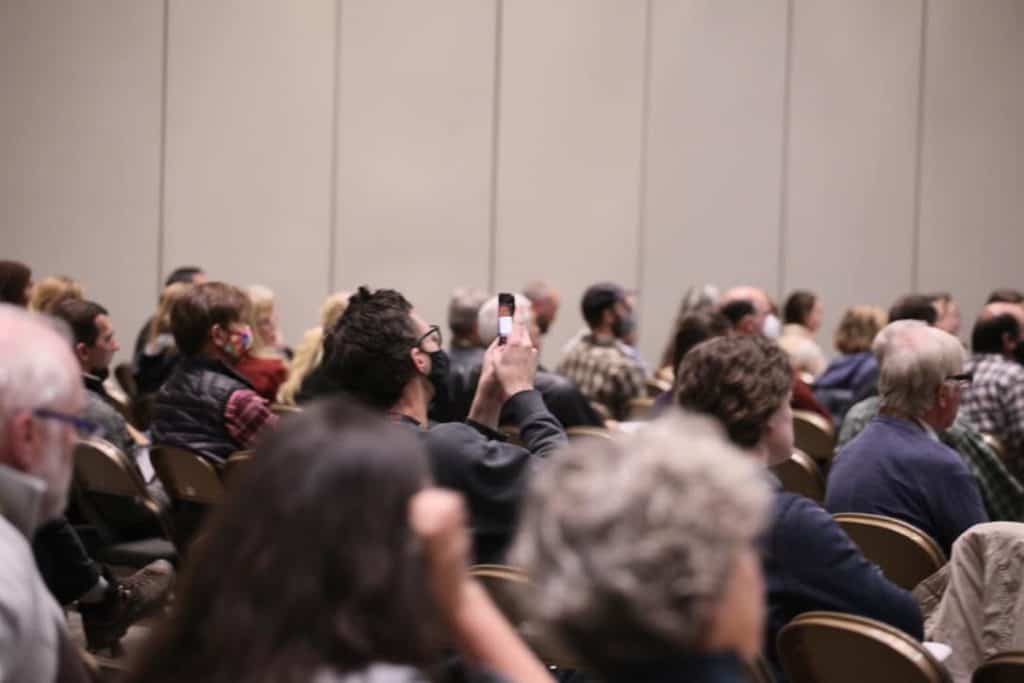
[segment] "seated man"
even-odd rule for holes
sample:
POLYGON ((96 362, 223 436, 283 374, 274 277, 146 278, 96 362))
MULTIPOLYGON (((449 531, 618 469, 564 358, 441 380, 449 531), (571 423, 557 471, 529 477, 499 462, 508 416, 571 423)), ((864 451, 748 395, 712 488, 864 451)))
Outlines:
MULTIPOLYGON (((766 583, 768 611, 765 632, 765 656, 780 670, 775 644, 780 629, 797 615, 814 610, 829 610, 854 614, 876 619, 901 629, 919 640, 923 634, 922 616, 913 596, 886 579, 876 565, 871 564, 827 512, 808 498, 781 490, 778 481, 771 477, 776 489, 771 519, 762 545, 762 562, 766 583)), ((792 415, 788 400, 793 377, 787 354, 769 339, 758 335, 747 337, 714 338, 695 347, 684 358, 680 366, 677 402, 680 407, 718 418, 732 442, 768 467, 789 459, 793 449, 792 415)))
POLYGON ((632 310, 624 289, 612 283, 600 283, 589 287, 583 295, 581 307, 589 332, 580 337, 566 352, 557 368, 557 372, 571 380, 587 399, 604 407, 612 418, 618 420, 628 420, 630 401, 645 394, 646 372, 642 363, 635 356, 635 352, 621 341, 631 326, 632 310))
POLYGON ((1006 448, 1006 463, 1009 471, 1019 478, 1024 477, 1024 367, 1020 353, 1024 346, 1024 308, 1017 304, 997 302, 985 306, 972 332, 972 354, 966 369, 973 374, 973 381, 963 397, 963 413, 980 431, 997 437, 1006 448))
MULTIPOLYGON (((991 520, 1024 522, 1024 486, 1006 468, 1001 459, 984 440, 981 435, 960 411, 949 428, 938 433, 940 440, 958 453, 979 484, 980 492, 991 520)), ((837 448, 841 449, 856 437, 879 412, 880 397, 874 396, 862 401, 851 408, 846 414, 838 438, 837 448)), ((872 349, 880 365, 887 351, 894 332, 904 326, 926 324, 915 320, 902 320, 889 325, 889 332, 876 336, 872 349)))
POLYGON ((267 403, 233 367, 251 344, 252 332, 247 324, 249 301, 245 293, 231 285, 214 282, 195 285, 175 304, 171 314, 171 325, 177 347, 184 357, 158 394, 154 405, 151 429, 154 444, 178 447, 195 451, 218 466, 235 451, 251 448, 261 431, 277 422, 267 403))
POLYGON ((977 484, 958 453, 942 443, 937 434, 948 429, 956 417, 964 385, 971 380, 962 372, 965 352, 957 339, 935 327, 905 323, 885 327, 881 333, 886 350, 882 359, 879 382, 880 410, 863 431, 838 452, 829 473, 825 505, 831 513, 852 512, 880 514, 903 520, 931 536, 948 555, 959 534, 975 524, 989 521, 977 484))
POLYGON ((432 473, 437 484, 463 493, 469 505, 477 562, 492 562, 500 560, 515 528, 519 505, 532 471, 547 456, 567 442, 564 432, 532 385, 538 356, 522 326, 517 324, 505 345, 492 344, 485 354, 481 379, 467 420, 428 427, 427 410, 437 386, 447 381, 448 364, 439 328, 423 321, 404 297, 394 290, 371 291, 363 286, 351 298, 347 309, 333 331, 332 349, 324 367, 339 388, 376 409, 386 412, 397 422, 422 431, 431 460, 432 473), (512 423, 518 425, 524 448, 507 442, 497 429, 503 408, 512 423))

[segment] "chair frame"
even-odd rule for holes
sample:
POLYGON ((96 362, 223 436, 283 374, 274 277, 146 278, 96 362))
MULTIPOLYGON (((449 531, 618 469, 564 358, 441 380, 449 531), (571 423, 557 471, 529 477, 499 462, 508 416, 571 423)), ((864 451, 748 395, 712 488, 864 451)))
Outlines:
POLYGON ((815 460, 804 452, 798 449, 794 449, 790 459, 771 468, 773 471, 778 468, 790 462, 795 462, 799 468, 805 472, 810 479, 814 480, 810 483, 817 489, 817 495, 811 495, 798 491, 793 491, 784 487, 784 490, 807 497, 819 503, 823 503, 826 489, 826 481, 821 469, 815 460))
POLYGON ((225 462, 220 474, 221 479, 226 487, 233 486, 232 483, 242 469, 246 467, 253 456, 253 451, 249 450, 242 450, 231 454, 225 462))
MULTIPOLYGON (((908 523, 898 519, 882 515, 863 513, 836 513, 833 518, 854 542, 860 548, 859 544, 851 533, 848 525, 852 524, 864 527, 870 527, 898 534, 913 544, 933 561, 935 571, 941 568, 947 561, 945 554, 936 541, 923 531, 908 523)), ((865 554, 867 558, 881 567, 885 573, 883 563, 865 554)), ((910 590, 916 586, 902 586, 910 590)), ((886 573, 890 580, 895 580, 886 573)))
POLYGON ((155 471, 172 499, 192 502, 207 505, 218 505, 223 503, 225 495, 223 481, 217 469, 198 453, 183 448, 160 445, 153 445, 150 450, 150 457, 155 471), (168 460, 173 457, 181 458, 186 457, 190 458, 209 475, 210 479, 200 483, 201 489, 190 483, 182 484, 168 460))
POLYGON ((796 447, 803 451, 820 463, 829 463, 832 459, 835 452, 837 437, 834 427, 829 421, 814 412, 799 410, 793 410, 793 416, 794 438, 796 447))
POLYGON ((1017 681, 1024 680, 1024 651, 1019 650, 998 653, 990 657, 975 670, 972 676, 972 683, 1002 683, 1012 680, 1017 681), (1020 674, 1015 676, 1012 674, 1020 674))
POLYGON ((588 437, 609 440, 613 440, 614 438, 610 431, 606 428, 583 426, 574 426, 566 429, 566 434, 569 439, 588 437))
POLYGON ((1007 458, 1007 448, 1001 439, 995 435, 990 433, 981 433, 980 435, 983 441, 1001 460, 1005 462, 1007 458))
POLYGON ((923 679, 929 683, 952 683, 948 671, 931 653, 912 637, 900 630, 885 623, 857 615, 825 611, 811 611, 800 615, 782 628, 777 639, 777 649, 788 678, 793 683, 818 683, 793 674, 789 660, 790 651, 787 642, 806 627, 813 626, 836 629, 874 640, 890 648, 906 658, 921 671, 923 679))

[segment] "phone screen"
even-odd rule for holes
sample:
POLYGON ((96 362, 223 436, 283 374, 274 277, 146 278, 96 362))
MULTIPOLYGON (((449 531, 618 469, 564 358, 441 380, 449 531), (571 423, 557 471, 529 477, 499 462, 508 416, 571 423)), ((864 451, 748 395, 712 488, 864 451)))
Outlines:
POLYGON ((504 344, 512 331, 513 319, 515 305, 513 295, 503 293, 499 295, 498 318, 498 335, 500 344, 504 344))

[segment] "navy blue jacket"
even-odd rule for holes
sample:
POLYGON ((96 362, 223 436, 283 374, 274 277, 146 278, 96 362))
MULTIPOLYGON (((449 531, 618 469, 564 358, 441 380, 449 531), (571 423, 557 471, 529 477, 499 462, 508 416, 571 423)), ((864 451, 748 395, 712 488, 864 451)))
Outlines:
POLYGON ((923 638, 922 614, 912 595, 885 578, 878 567, 867 560, 827 511, 809 499, 792 493, 779 491, 775 497, 772 521, 764 539, 762 560, 767 592, 768 610, 765 628, 764 654, 779 672, 780 670, 775 641, 781 628, 798 615, 812 610, 828 610, 858 615, 878 620, 900 629, 919 640, 923 638))
POLYGON ((829 473, 825 506, 831 513, 858 512, 891 516, 911 524, 934 538, 948 556, 953 543, 962 532, 975 524, 989 521, 977 484, 959 454, 929 435, 921 424, 881 413, 870 421, 860 434, 839 451, 829 473))

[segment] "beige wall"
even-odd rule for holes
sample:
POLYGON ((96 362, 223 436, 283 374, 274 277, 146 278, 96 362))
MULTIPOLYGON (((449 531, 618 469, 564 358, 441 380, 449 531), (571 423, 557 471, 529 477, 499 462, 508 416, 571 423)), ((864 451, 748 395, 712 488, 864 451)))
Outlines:
POLYGON ((679 295, 691 284, 759 283, 777 296, 796 286, 821 292, 829 312, 822 342, 846 305, 864 302, 884 304, 909 289, 952 289, 970 318, 993 286, 1022 285, 1016 258, 1024 251, 1022 143, 1024 44, 1019 38, 1024 0, 616 0, 218 0, 8 0, 0 4, 0 258, 23 258, 40 274, 71 273, 112 310, 127 340, 154 304, 162 275, 180 263, 201 263, 213 276, 244 284, 263 282, 278 291, 287 335, 295 341, 329 290, 366 283, 403 289, 429 319, 442 323, 447 295, 457 285, 515 289, 532 277, 548 277, 563 291, 566 305, 544 353, 548 363, 580 324, 577 299, 588 282, 611 278, 640 289, 642 349, 653 361, 662 347, 679 295))

